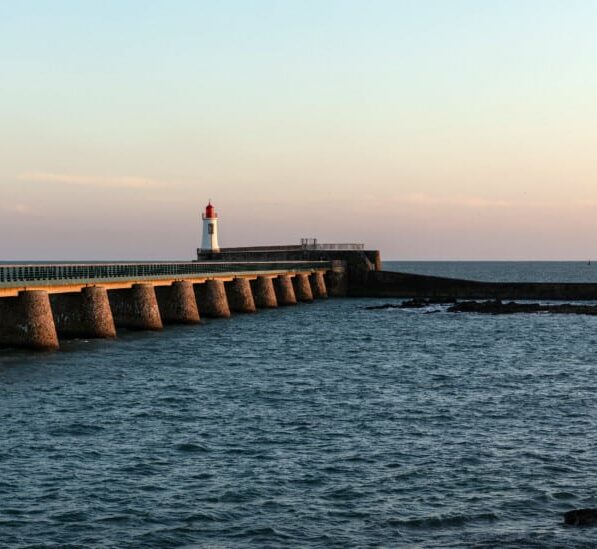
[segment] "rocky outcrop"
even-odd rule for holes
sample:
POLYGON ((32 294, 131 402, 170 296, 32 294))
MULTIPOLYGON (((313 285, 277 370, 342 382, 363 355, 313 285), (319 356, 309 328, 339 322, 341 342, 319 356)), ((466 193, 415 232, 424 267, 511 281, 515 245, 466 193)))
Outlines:
POLYGON ((398 303, 387 303, 365 307, 366 310, 409 309, 416 309, 425 308, 431 305, 452 305, 445 310, 451 313, 472 313, 497 315, 518 314, 535 314, 540 313, 563 314, 592 315, 597 315, 597 305, 567 304, 548 304, 534 303, 504 302, 500 300, 478 301, 466 301, 458 302, 455 298, 421 299, 416 298, 398 303))
POLYGON ((375 310, 398 309, 415 309, 427 307, 431 305, 446 304, 455 304, 456 300, 452 298, 440 299, 422 299, 414 298, 416 299, 407 300, 397 304, 387 303, 381 305, 369 306, 364 308, 367 310, 375 310))
POLYGON ((510 302, 504 303, 499 300, 494 300, 482 302, 472 301, 459 302, 448 308, 448 312, 463 313, 476 313, 496 315, 530 313, 572 314, 593 315, 597 315, 597 306, 593 305, 561 304, 520 303, 514 302, 510 302))

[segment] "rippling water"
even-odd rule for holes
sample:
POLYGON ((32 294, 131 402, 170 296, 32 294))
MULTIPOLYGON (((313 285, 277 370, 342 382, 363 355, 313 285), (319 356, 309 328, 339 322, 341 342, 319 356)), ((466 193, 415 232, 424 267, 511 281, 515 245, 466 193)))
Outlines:
POLYGON ((453 315, 444 311, 364 310, 365 306, 388 301, 339 299, 208 322, 201 326, 169 328, 162 333, 125 334, 115 341, 69 342, 60 353, 39 354, 1 351, 0 364, 0 547, 315 547, 380 546, 473 547, 517 546, 594 547, 596 531, 562 526, 562 512, 575 507, 597 506, 596 382, 597 317, 557 315, 517 315, 509 316, 453 315))
POLYGON ((486 281, 507 282, 589 282, 597 283, 597 262, 559 261, 541 261, 525 262, 503 261, 389 261, 383 263, 383 269, 388 270, 419 274, 486 281))

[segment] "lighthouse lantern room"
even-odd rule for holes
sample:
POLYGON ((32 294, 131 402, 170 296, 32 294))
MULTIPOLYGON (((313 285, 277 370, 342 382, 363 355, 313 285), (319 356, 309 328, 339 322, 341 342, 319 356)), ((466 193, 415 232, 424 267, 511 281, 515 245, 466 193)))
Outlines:
POLYGON ((210 200, 203 215, 202 213, 203 225, 202 243, 201 247, 202 251, 213 252, 219 252, 218 235, 218 218, 214 207, 210 200))

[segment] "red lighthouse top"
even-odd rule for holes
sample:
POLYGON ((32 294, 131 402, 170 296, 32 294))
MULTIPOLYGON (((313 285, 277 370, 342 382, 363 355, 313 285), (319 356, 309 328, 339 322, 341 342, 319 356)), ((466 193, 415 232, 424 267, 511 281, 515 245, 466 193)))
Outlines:
POLYGON ((211 201, 209 201, 205 211, 205 218, 208 219, 212 218, 217 218, 217 214, 214 207, 211 203, 211 201))

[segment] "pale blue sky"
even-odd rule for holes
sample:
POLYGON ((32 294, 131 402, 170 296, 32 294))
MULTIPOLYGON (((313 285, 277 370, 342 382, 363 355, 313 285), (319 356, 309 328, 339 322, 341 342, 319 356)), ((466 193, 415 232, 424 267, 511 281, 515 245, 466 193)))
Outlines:
POLYGON ((221 215, 221 245, 295 242, 304 235, 328 241, 364 241, 390 259, 559 259, 597 257, 597 2, 591 0, 397 1, 362 0, 210 1, 39 1, 0 2, 0 259, 109 259, 190 258, 200 239, 200 211, 211 196, 221 215))

